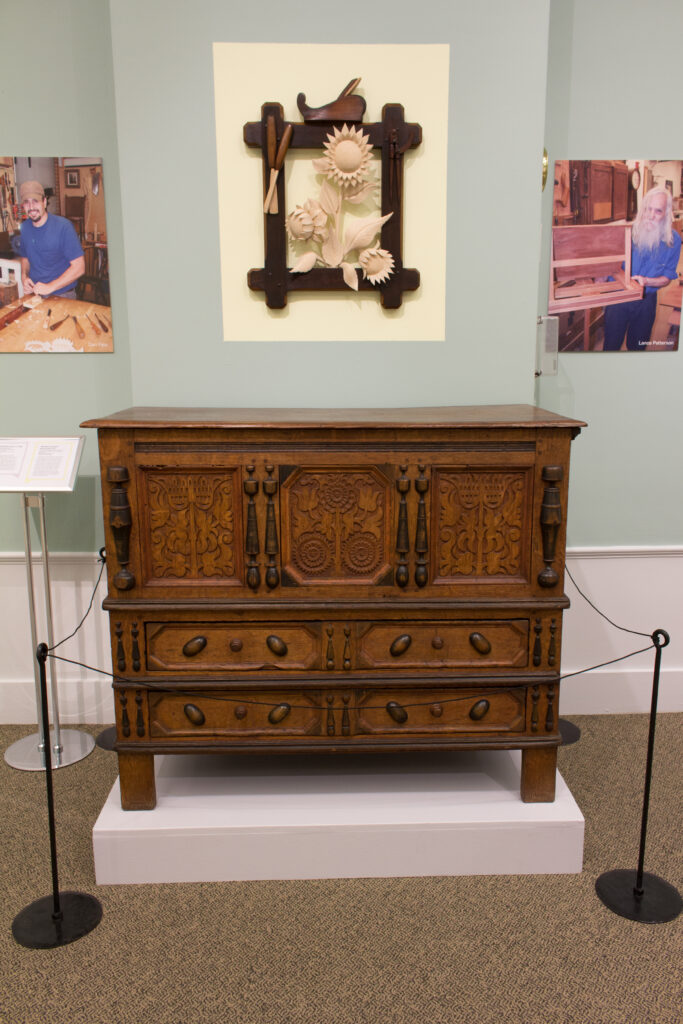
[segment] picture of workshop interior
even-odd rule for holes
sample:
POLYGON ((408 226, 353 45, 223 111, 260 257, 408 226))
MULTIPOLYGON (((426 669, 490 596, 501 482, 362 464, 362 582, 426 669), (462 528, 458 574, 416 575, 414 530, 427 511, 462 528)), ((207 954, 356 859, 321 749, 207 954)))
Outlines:
POLYGON ((114 351, 109 279, 108 245, 102 158, 0 156, 0 353, 103 353, 114 351))
POLYGON ((560 353, 624 351, 664 352, 678 350, 683 286, 683 259, 680 252, 683 233, 683 161, 627 160, 555 161, 548 313, 559 318, 559 349, 560 353), (639 233, 651 222, 654 207, 663 236, 646 243, 639 233))

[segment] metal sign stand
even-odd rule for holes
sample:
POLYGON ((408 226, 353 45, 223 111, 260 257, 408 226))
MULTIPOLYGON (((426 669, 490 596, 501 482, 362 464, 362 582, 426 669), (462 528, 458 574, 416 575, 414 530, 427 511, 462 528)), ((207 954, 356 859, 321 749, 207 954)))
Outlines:
MULTIPOLYGON (((43 568, 45 615, 49 648, 54 646, 52 611, 44 496, 46 492, 73 491, 83 446, 84 437, 0 437, 0 492, 18 492, 21 496, 32 646, 33 653, 37 648, 37 621, 31 545, 31 509, 37 509, 43 568)), ((46 770, 46 750, 49 743, 52 767, 61 767, 80 761, 95 748, 92 736, 78 730, 64 730, 60 729, 56 669, 53 659, 50 665, 52 720, 53 726, 51 732, 43 714, 40 695, 40 674, 34 657, 34 669, 38 733, 22 739, 11 745, 5 753, 5 760, 11 767, 28 771, 46 770)))
MULTIPOLYGON (((46 621, 48 642, 50 649, 54 644, 47 538, 46 530, 44 493, 34 495, 23 493, 21 497, 22 503, 31 635, 34 652, 37 647, 37 631, 36 606, 30 533, 30 508, 38 509, 39 526, 42 555, 46 621)), ((89 734, 76 730, 63 730, 60 726, 57 682, 55 661, 50 659, 50 688, 53 726, 50 735, 52 767, 62 767, 76 762, 87 756, 94 747, 94 740, 89 734)), ((40 679, 37 662, 34 660, 38 733, 18 740, 5 751, 5 760, 10 766, 21 770, 35 771, 46 770, 45 752, 46 732, 40 697, 40 679)))

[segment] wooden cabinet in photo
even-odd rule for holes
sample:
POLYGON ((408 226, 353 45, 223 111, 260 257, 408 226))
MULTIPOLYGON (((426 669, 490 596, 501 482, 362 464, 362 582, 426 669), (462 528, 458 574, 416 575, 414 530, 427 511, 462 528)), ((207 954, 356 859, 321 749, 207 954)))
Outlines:
POLYGON ((83 424, 98 428, 107 550, 108 595, 122 807, 151 810, 155 806, 154 753, 211 752, 317 752, 492 749, 522 749, 521 796, 526 801, 554 800, 558 721, 564 558, 570 442, 583 424, 528 405, 381 410, 282 410, 132 409, 83 424))

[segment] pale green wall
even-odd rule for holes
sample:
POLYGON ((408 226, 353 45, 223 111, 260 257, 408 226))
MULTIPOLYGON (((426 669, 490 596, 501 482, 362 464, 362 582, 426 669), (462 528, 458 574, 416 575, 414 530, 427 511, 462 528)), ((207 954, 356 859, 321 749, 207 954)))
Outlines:
MULTIPOLYGON (((23 156, 89 155, 103 156, 116 344, 115 354, 94 356, 0 354, 0 435, 71 435, 79 432, 78 423, 97 412, 131 404, 131 383, 125 287, 123 283, 123 247, 118 158, 114 108, 109 8, 107 0, 34 0, 30 5, 3 4, 0 34, 0 149, 4 155, 23 156)), ((75 496, 55 496, 47 498, 48 540, 54 550, 94 550, 102 544, 100 502, 96 446, 90 437, 85 450, 75 496)), ((16 495, 0 495, 0 550, 23 550, 20 504, 16 495)))
MULTIPOLYGON (((541 202, 539 183, 545 100, 548 0, 528 0, 520 5, 505 0, 426 2, 417 9, 412 0, 346 0, 342 3, 284 4, 271 0, 238 7, 220 0, 112 0, 112 32, 124 219, 127 291, 130 317, 133 393, 136 404, 383 406, 532 401, 537 259, 541 202), (451 44, 447 278, 448 284, 446 343, 222 344, 212 54, 213 41, 380 43, 438 42, 451 44)), ((255 112, 263 102, 281 97, 254 95, 255 112)), ((300 89, 306 92, 306 66, 301 66, 300 89)), ((331 96, 346 83, 329 82, 331 96)))
MULTIPOLYGON (((589 427, 574 446, 568 543, 575 545, 681 545, 683 541, 683 445, 683 351, 672 353, 600 353, 560 355, 558 377, 542 379, 537 390, 538 404, 589 421, 589 427)), ((683 158, 681 47, 683 35, 683 4, 678 0, 657 0, 645 6, 638 0, 551 0, 546 144, 551 164, 557 159, 683 158)), ((544 196, 544 240, 539 283, 539 312, 546 312, 552 195, 549 187, 544 196)))
MULTIPOLYGON (((631 80, 627 55, 653 21, 634 0, 547 0, 423 3, 383 0, 367 3, 284 5, 271 0, 245 7, 216 0, 69 0, 60 4, 42 0, 31 6, 31 32, 22 7, 4 11, 0 61, 3 71, 3 153, 101 153, 105 161, 116 349, 112 356, 71 357, 1 356, 0 361, 0 434, 73 433, 81 419, 134 404, 365 405, 520 402, 532 401, 536 312, 544 312, 550 192, 540 193, 540 157, 545 140, 551 157, 682 156, 677 116, 681 4, 660 0, 648 6, 668 19, 631 80), (447 341, 440 344, 228 344, 221 342, 215 147, 211 45, 214 41, 277 42, 448 42, 451 46, 448 196, 447 341)), ((680 544, 681 463, 678 388, 681 355, 648 356, 588 356, 562 357, 560 376, 537 387, 539 404, 589 420, 591 428, 577 441, 572 482, 570 542, 577 544, 680 544)), ((50 538, 54 549, 91 549, 100 545, 94 438, 89 437, 77 496, 50 502, 50 538)), ((0 505, 0 550, 22 548, 14 501, 0 505)))

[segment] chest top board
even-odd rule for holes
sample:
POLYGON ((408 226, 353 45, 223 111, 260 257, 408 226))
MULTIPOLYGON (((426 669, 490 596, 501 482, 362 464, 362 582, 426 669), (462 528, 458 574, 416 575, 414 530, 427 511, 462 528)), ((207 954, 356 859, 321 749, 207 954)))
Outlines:
POLYGON ((292 410, 133 408, 82 424, 98 429, 106 538, 109 611, 122 807, 148 810, 155 806, 153 754, 181 752, 368 751, 495 749, 522 749, 521 796, 524 801, 553 801, 557 752, 562 611, 569 605, 563 589, 570 442, 585 424, 534 407, 514 405, 362 410, 292 410))

